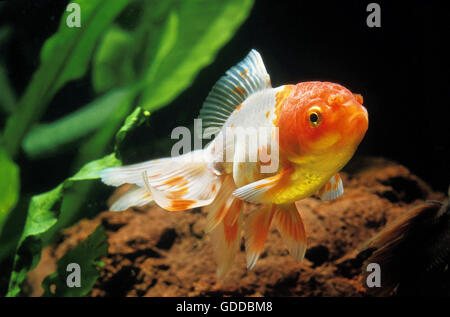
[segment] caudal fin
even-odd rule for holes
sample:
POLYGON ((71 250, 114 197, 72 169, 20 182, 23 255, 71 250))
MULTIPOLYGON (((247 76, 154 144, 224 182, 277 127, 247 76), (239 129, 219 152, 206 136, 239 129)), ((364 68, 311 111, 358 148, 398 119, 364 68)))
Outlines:
POLYGON ((153 201, 151 194, 144 188, 134 185, 123 194, 110 206, 109 211, 120 211, 128 209, 130 207, 134 206, 138 207, 139 206, 143 206, 153 201))
MULTIPOLYGON (((207 205, 212 202, 220 188, 222 182, 221 178, 210 169, 203 155, 203 150, 191 152, 181 156, 148 161, 143 163, 120 167, 109 168, 102 171, 101 176, 102 181, 106 184, 114 186, 118 186, 126 183, 133 184, 140 188, 138 194, 146 190, 154 201, 161 207, 170 211, 179 211, 207 205)), ((141 202, 140 197, 131 195, 115 206, 117 208, 135 206, 141 202), (136 198, 135 203, 131 200, 136 198)))

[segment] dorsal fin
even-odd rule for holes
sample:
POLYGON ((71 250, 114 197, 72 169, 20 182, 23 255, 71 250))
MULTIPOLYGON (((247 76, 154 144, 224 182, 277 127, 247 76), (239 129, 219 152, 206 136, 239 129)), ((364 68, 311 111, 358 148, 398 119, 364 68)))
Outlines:
POLYGON ((243 103, 248 96, 258 91, 271 87, 270 77, 266 70, 262 59, 259 53, 253 48, 248 55, 239 63, 227 71, 225 75, 220 78, 213 87, 205 101, 200 112, 200 118, 204 121, 202 122, 205 132, 205 136, 209 137, 214 134, 218 133, 223 125, 230 115, 239 105, 243 103))

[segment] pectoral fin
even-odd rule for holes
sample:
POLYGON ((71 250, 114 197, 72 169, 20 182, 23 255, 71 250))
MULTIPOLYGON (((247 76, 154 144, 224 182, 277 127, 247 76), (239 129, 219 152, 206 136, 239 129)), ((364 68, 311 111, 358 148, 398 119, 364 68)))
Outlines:
POLYGON ((261 203, 264 199, 264 195, 267 191, 275 186, 281 178, 282 174, 277 174, 277 175, 260 180, 249 184, 239 188, 234 191, 233 195, 241 199, 251 203, 261 203))
POLYGON ((329 200, 333 200, 339 197, 344 193, 344 189, 343 185, 342 180, 339 175, 340 174, 336 174, 319 190, 318 194, 322 200, 328 201, 329 200))
POLYGON ((246 185, 237 189, 233 193, 233 195, 241 199, 251 203, 261 203, 270 202, 269 197, 270 194, 269 191, 275 189, 276 186, 281 184, 282 181, 286 179, 287 174, 288 174, 286 170, 282 170, 277 174, 246 185))

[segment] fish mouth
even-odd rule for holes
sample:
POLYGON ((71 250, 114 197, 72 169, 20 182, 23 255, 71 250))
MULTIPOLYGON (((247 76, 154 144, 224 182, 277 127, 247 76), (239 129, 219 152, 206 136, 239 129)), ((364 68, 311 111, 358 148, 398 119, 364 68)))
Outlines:
POLYGON ((368 113, 366 109, 361 105, 355 105, 351 114, 348 119, 347 124, 349 128, 348 130, 352 135, 357 136, 357 140, 363 137, 368 128, 368 113))
POLYGON ((347 104, 350 114, 348 121, 350 123, 354 122, 355 121, 364 121, 368 122, 368 113, 366 109, 363 105, 360 104, 355 102, 350 102, 352 103, 347 104))
POLYGON ((349 119, 349 123, 351 124, 356 121, 359 121, 368 122, 368 115, 366 110, 364 108, 364 111, 359 111, 355 113, 352 114, 349 119))
POLYGON ((350 112, 349 122, 351 122, 354 120, 365 119, 367 122, 368 120, 368 113, 365 107, 359 103, 355 102, 348 102, 348 103, 344 105, 347 106, 350 112))

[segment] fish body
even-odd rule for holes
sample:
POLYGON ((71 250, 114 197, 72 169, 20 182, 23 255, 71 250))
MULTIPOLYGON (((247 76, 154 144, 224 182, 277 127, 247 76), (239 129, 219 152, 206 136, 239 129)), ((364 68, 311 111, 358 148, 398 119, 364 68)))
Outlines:
POLYGON ((298 260, 302 260, 306 250, 306 234, 300 214, 295 205, 297 201, 317 193, 323 200, 332 200, 343 194, 343 185, 338 173, 352 157, 368 128, 368 114, 362 103, 362 96, 354 94, 341 85, 327 82, 306 82, 273 88, 260 54, 253 49, 244 60, 229 70, 214 86, 207 98, 200 113, 204 129, 204 138, 213 140, 202 150, 198 150, 175 157, 149 161, 133 165, 107 169, 102 172, 102 180, 107 184, 117 186, 127 183, 134 184, 131 190, 111 205, 111 210, 122 210, 135 205, 142 205, 154 201, 163 208, 170 211, 178 211, 204 206, 208 214, 206 229, 211 235, 218 265, 218 276, 223 277, 231 267, 240 244, 241 232, 244 228, 248 268, 252 268, 256 263, 262 250, 271 224, 275 224, 291 254, 298 260), (244 222, 244 202, 258 204, 259 208, 247 215, 244 222))

